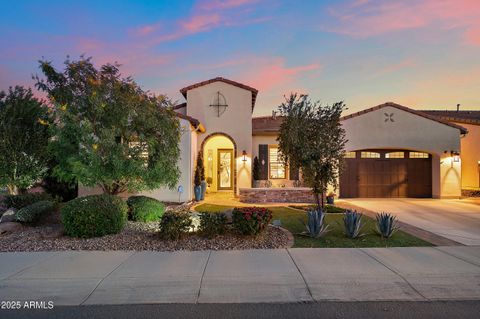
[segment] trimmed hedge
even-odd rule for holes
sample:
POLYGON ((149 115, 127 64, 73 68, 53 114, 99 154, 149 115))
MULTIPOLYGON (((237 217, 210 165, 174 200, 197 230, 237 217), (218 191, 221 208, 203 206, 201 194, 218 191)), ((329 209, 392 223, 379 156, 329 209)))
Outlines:
POLYGON ((15 195, 6 195, 2 203, 9 208, 12 207, 18 209, 25 207, 37 202, 42 201, 54 201, 51 195, 47 193, 42 192, 40 193, 30 193, 15 195))
POLYGON ((42 200, 44 201, 39 201, 28 206, 22 208, 15 213, 15 217, 16 221, 24 223, 32 223, 37 221, 41 216, 54 210, 56 204, 50 201, 42 200))
POLYGON ((226 214, 222 213, 215 213, 202 212, 200 215, 200 220, 199 231, 204 237, 211 238, 225 233, 226 230, 227 218, 226 214))
POLYGON ((159 234, 162 239, 171 240, 177 240, 185 236, 190 230, 192 226, 192 220, 190 214, 187 212, 169 212, 164 214, 161 220, 160 225, 160 230, 159 234))
POLYGON ((156 221, 160 220, 163 215, 165 211, 165 205, 161 202, 153 198, 145 196, 132 196, 128 198, 127 202, 129 209, 129 218, 134 221, 147 222, 156 221))
POLYGON ((260 207, 243 207, 241 208, 235 208, 232 213, 233 227, 242 234, 247 235, 257 235, 265 230, 267 226, 272 218, 272 212, 266 208, 260 207))
POLYGON ((106 235, 119 233, 123 228, 127 220, 128 207, 125 201, 118 197, 111 195, 103 194, 101 195, 94 195, 77 198, 66 203, 60 211, 62 222, 64 226, 66 234, 73 237, 80 237, 85 238, 94 237, 98 237, 106 235))

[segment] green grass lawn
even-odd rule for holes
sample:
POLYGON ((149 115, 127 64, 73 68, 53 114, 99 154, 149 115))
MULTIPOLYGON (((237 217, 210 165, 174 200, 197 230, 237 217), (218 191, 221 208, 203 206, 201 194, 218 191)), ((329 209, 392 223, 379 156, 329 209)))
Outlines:
MULTIPOLYGON (((428 246, 432 246, 432 244, 416 237, 401 231, 396 232, 390 239, 385 240, 375 233, 375 221, 367 216, 361 217, 365 225, 362 231, 366 235, 356 239, 350 239, 345 236, 343 232, 343 223, 342 214, 327 214, 325 218, 330 230, 323 238, 317 239, 309 238, 297 234, 304 231, 305 227, 303 223, 306 221, 306 213, 287 207, 268 207, 273 213, 273 219, 280 219, 282 226, 294 234, 295 241, 294 246, 300 248, 311 247, 315 248, 320 247, 395 247, 428 246)), ((233 207, 208 204, 201 204, 194 209, 200 212, 220 212, 233 207)))

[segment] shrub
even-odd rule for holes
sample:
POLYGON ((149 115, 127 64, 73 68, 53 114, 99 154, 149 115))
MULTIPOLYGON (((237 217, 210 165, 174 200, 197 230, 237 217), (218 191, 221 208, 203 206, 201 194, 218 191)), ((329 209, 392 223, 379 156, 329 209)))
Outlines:
POLYGON ((51 195, 47 193, 42 192, 40 193, 30 193, 15 195, 6 195, 3 201, 5 206, 20 209, 27 206, 40 201, 54 201, 51 195))
POLYGON ((42 200, 44 201, 39 201, 32 204, 28 206, 22 208, 15 213, 15 217, 16 221, 26 223, 32 223, 37 221, 41 216, 54 210, 56 204, 50 201, 42 200))
POLYGON ((325 213, 320 209, 308 211, 307 216, 307 223, 303 223, 306 227, 306 231, 301 234, 306 235, 313 238, 317 238, 321 237, 327 233, 329 225, 324 222, 325 213))
POLYGON ((386 213, 379 213, 381 214, 376 214, 376 230, 379 235, 384 238, 389 238, 398 230, 396 217, 390 214, 386 213))
POLYGON ((359 233, 363 227, 362 220, 361 220, 363 215, 362 214, 355 211, 347 210, 346 209, 343 218, 345 231, 345 235, 349 238, 356 238, 364 235, 359 233))
POLYGON ((129 216, 131 220, 136 221, 145 222, 156 221, 160 220, 165 210, 165 205, 161 202, 153 198, 145 196, 132 196, 128 198, 127 202, 129 209, 129 216))
POLYGON ((345 209, 336 206, 330 205, 325 205, 324 210, 325 213, 344 213, 345 211, 345 209))
POLYGON ((217 235, 225 233, 226 229, 227 217, 224 213, 212 213, 204 212, 200 214, 200 221, 199 230, 205 237, 211 238, 217 235))
POLYGON ((188 212, 169 212, 164 214, 161 220, 160 225, 160 236, 162 239, 173 240, 177 240, 181 238, 188 233, 192 225, 192 221, 188 212))
POLYGON ((272 214, 270 210, 260 207, 243 207, 241 208, 235 208, 232 213, 232 217, 233 223, 234 228, 242 234, 247 235, 256 235, 264 231, 268 224, 272 218, 272 214))
POLYGON ((92 237, 97 237, 120 232, 123 228, 127 219, 128 206, 121 198, 111 195, 103 194, 101 195, 93 195, 74 199, 66 203, 61 210, 61 216, 62 222, 65 228, 65 233, 70 236, 87 238, 92 237))

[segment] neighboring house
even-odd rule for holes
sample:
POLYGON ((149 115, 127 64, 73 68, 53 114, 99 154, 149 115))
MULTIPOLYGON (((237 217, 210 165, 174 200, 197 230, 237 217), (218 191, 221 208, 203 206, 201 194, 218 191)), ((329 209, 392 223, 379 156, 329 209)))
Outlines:
MULTIPOLYGON (((471 176, 478 175, 478 166, 473 170, 471 163, 480 161, 478 122, 467 123, 428 112, 421 112, 390 102, 343 117, 342 121, 347 137, 346 169, 340 179, 339 197, 420 197, 449 198, 461 196, 462 178, 473 186, 478 185, 471 176), (463 160, 468 161, 468 172, 463 169, 463 160), (467 134, 470 129, 475 132, 470 140, 467 134)), ((240 195, 240 199, 252 202, 266 200, 266 192, 276 193, 270 199, 282 201, 306 201, 305 196, 312 199, 309 190, 296 187, 301 174, 294 168, 286 167, 279 159, 276 139, 282 118, 273 116, 252 118, 258 90, 243 84, 220 77, 188 86, 180 90, 187 101, 175 107, 184 130, 181 140, 181 159, 179 163, 181 174, 177 189, 161 189, 144 193, 164 201, 183 201, 193 199, 193 176, 197 152, 203 151, 206 177, 209 184, 209 192, 228 191, 240 195), (259 157, 261 179, 270 181, 271 189, 252 189, 252 158, 259 157)), ((92 193, 91 189, 81 188, 80 195, 92 193)))

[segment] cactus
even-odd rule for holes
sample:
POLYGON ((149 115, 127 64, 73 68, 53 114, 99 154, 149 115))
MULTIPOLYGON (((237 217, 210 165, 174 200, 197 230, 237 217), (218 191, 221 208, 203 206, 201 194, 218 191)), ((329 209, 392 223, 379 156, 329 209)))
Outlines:
POLYGON ((312 210, 307 213, 307 223, 304 223, 305 227, 306 227, 306 231, 301 234, 314 238, 318 238, 324 236, 328 231, 329 226, 324 222, 325 214, 320 208, 316 210, 312 210))
POLYGON ((390 214, 382 212, 383 213, 377 214, 376 215, 376 230, 379 235, 383 238, 389 238, 398 230, 396 217, 390 214))
POLYGON ((364 225, 362 223, 362 214, 355 211, 350 210, 346 210, 343 217, 345 234, 348 238, 356 238, 364 235, 359 233, 360 232, 364 225))

